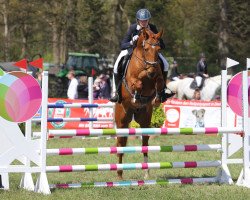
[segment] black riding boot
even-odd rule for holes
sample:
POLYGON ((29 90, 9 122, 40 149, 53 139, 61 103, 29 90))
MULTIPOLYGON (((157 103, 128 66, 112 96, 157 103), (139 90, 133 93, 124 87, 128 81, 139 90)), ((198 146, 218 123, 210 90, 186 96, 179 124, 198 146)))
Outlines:
POLYGON ((117 73, 114 73, 114 78, 115 82, 116 92, 114 96, 110 98, 110 101, 113 102, 120 102, 121 98, 120 96, 121 90, 121 84, 122 78, 120 74, 119 73, 115 74, 117 73))
POLYGON ((202 77, 201 83, 199 87, 197 87, 201 90, 203 87, 205 81, 205 77, 202 77))

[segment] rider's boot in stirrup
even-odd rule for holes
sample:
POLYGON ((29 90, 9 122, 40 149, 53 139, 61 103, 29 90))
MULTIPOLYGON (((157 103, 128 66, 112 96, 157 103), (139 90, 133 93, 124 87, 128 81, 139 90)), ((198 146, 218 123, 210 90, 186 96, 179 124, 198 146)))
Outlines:
POLYGON ((114 78, 115 82, 116 92, 114 96, 110 98, 110 101, 113 102, 120 102, 121 100, 120 94, 121 92, 121 84, 122 78, 119 73, 115 74, 117 73, 114 73, 114 78))

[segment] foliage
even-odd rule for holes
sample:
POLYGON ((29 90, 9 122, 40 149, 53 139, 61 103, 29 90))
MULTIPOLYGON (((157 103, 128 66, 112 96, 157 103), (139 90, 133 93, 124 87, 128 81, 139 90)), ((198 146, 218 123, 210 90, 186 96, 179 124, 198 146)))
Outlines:
MULTIPOLYGON (((164 111, 162 107, 162 105, 158 107, 154 107, 153 110, 153 111, 150 127, 153 128, 158 128, 162 126, 166 118, 164 111)), ((140 126, 137 122, 133 121, 132 121, 129 126, 130 127, 136 128, 140 128, 140 126)))
POLYGON ((153 109, 153 113, 151 121, 150 127, 154 128, 158 128, 162 126, 166 118, 166 116, 162 106, 162 103, 161 106, 158 107, 154 107, 153 109))
POLYGON ((209 66, 209 73, 212 75, 219 72, 221 53, 219 50, 218 41, 219 35, 221 34, 220 25, 226 23, 228 39, 224 44, 228 49, 228 56, 245 63, 245 59, 248 55, 249 49, 249 31, 248 2, 243 0, 199 0, 177 0, 173 1, 167 0, 129 0, 106 1, 95 0, 91 1, 87 0, 54 1, 42 0, 9 0, 0 2, 1 11, 0 20, 0 28, 1 32, 0 37, 0 60, 5 61, 11 61, 20 59, 26 56, 30 58, 35 54, 40 53, 46 58, 45 62, 64 63, 68 51, 77 51, 94 53, 98 53, 105 57, 119 54, 119 43, 124 35, 129 25, 135 22, 135 14, 138 9, 143 8, 148 8, 152 15, 151 23, 157 24, 158 29, 164 28, 164 32, 163 39, 166 45, 166 49, 162 53, 168 57, 173 57, 179 61, 180 71, 186 71, 193 72, 200 52, 205 51, 209 66), (225 8, 228 21, 226 22, 221 21, 219 1, 227 3, 225 8))

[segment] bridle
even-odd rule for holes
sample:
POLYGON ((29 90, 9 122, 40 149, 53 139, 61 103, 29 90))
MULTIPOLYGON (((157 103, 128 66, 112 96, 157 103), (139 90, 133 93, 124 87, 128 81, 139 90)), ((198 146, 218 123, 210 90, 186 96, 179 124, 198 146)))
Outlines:
POLYGON ((142 58, 140 58, 137 54, 138 49, 136 49, 136 51, 133 55, 144 64, 145 67, 144 67, 146 71, 149 67, 154 66, 152 67, 156 67, 159 63, 159 58, 155 61, 150 61, 146 59, 146 55, 147 53, 145 49, 145 44, 148 44, 153 48, 157 47, 155 46, 160 46, 160 42, 158 41, 154 43, 151 43, 146 40, 143 40, 142 45, 143 51, 142 58))

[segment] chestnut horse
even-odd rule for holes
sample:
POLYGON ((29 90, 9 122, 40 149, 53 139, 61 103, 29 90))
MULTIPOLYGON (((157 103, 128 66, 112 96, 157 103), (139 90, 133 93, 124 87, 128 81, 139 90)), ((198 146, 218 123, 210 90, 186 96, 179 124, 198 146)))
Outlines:
MULTIPOLYGON (((166 87, 164 82, 158 54, 160 49, 160 39, 162 35, 163 31, 155 34, 148 29, 144 28, 140 33, 135 47, 132 54, 131 59, 129 63, 123 79, 121 89, 121 96, 122 98, 121 103, 115 103, 115 119, 117 128, 128 128, 129 124, 133 118, 139 124, 141 128, 149 128, 151 120, 153 106, 160 106, 160 99, 158 94, 166 87)), ((122 147, 126 146, 127 142, 127 137, 117 137, 117 147, 122 147)), ((142 146, 148 146, 149 136, 142 136, 142 146)), ((148 162, 148 157, 147 153, 144 153, 144 163, 148 162)), ((118 170, 118 178, 122 180, 122 170, 118 170)), ((118 154, 119 159, 119 163, 122 163, 123 154, 118 154)), ((149 174, 148 169, 144 177, 147 178, 149 174)))

